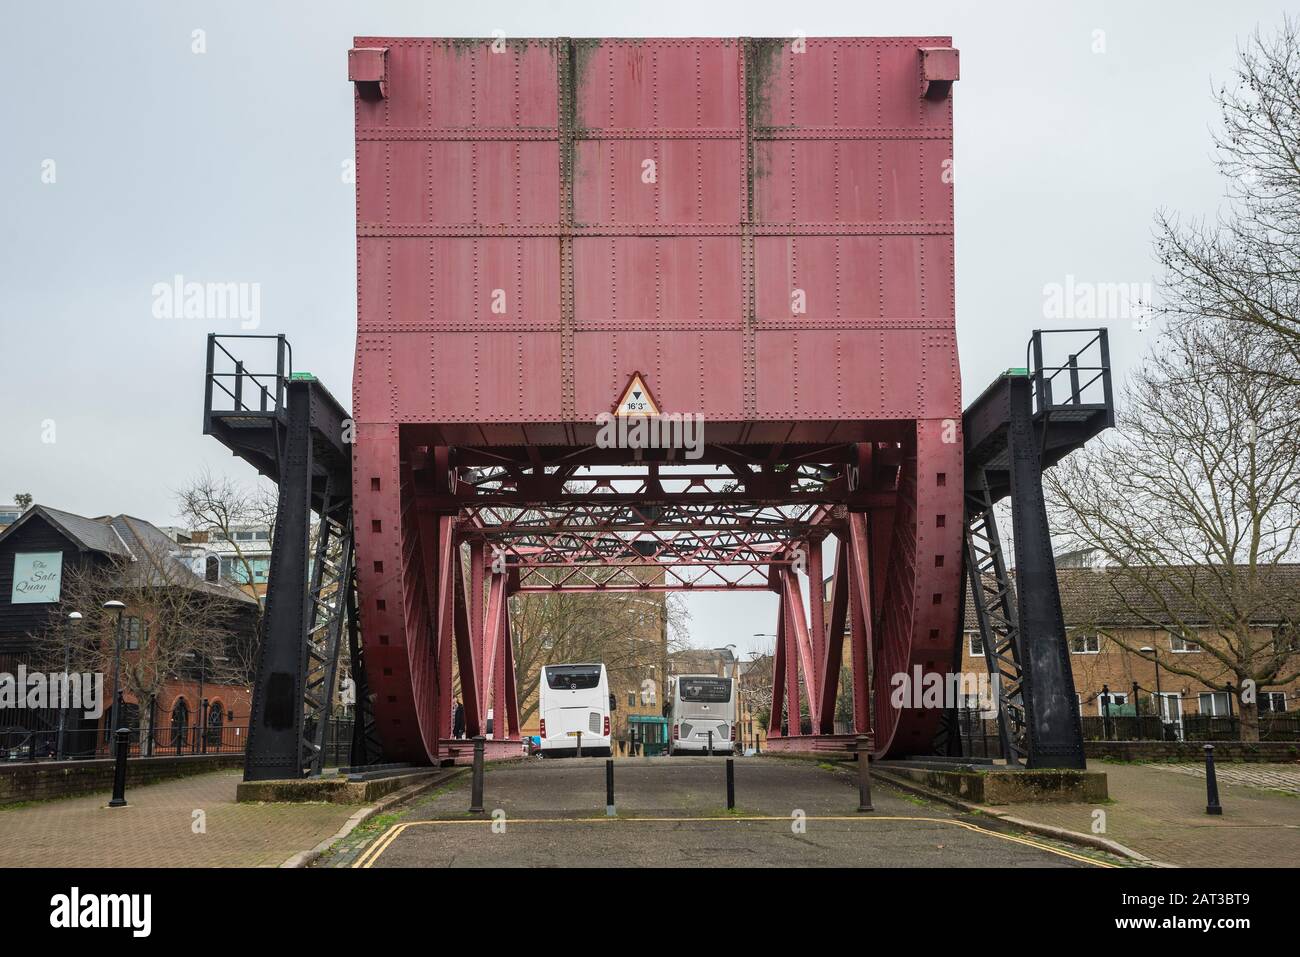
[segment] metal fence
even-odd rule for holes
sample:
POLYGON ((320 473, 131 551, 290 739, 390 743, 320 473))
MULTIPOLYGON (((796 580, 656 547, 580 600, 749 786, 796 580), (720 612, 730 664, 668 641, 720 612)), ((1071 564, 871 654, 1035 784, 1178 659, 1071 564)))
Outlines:
MULTIPOLYGON (((58 759, 81 760, 114 757, 114 744, 111 732, 106 728, 64 729, 61 746, 58 729, 0 729, 0 761, 37 761, 58 759)), ((228 725, 209 727, 206 731, 190 726, 177 727, 165 725, 146 731, 128 727, 128 756, 132 758, 243 753, 249 732, 246 726, 228 725)), ((353 722, 349 720, 331 720, 325 738, 325 763, 328 767, 350 764, 353 722)))
MULTIPOLYGON (((1177 720, 1163 720, 1158 714, 1135 715, 1084 716, 1082 720, 1084 740, 1147 741, 1191 741, 1204 742, 1241 740, 1241 721, 1240 716, 1185 715, 1177 720)), ((1300 741, 1300 714, 1264 714, 1259 716, 1259 737, 1261 741, 1300 741)))
MULTIPOLYGON (((1196 742, 1241 741, 1240 716, 1185 715, 1178 721, 1164 721, 1156 714, 1136 715, 1112 715, 1107 716, 1085 715, 1081 720, 1084 741, 1181 741, 1196 742)), ((982 718, 978 710, 958 709, 957 715, 962 757, 1001 758, 1002 754, 996 719, 982 718)), ((1266 714, 1259 717, 1259 736, 1261 741, 1300 741, 1300 713, 1266 714)))
POLYGON ((961 752, 963 757, 999 758, 1003 757, 996 719, 983 718, 981 710, 960 708, 957 712, 957 724, 961 739, 961 752))

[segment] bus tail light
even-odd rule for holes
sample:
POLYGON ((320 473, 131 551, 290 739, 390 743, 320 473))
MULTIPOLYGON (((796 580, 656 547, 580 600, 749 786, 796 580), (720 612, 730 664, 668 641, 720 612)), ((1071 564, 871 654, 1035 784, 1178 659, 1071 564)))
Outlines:
POLYGON ((672 736, 673 740, 678 740, 680 735, 680 727, 678 724, 674 724, 672 728, 672 736))
POLYGON ((546 736, 546 729, 545 718, 540 719, 539 726, 540 724, 539 731, 540 737, 545 738, 546 736))
POLYGON ((610 736, 610 719, 608 715, 604 716, 603 729, 603 735, 607 737, 610 736))

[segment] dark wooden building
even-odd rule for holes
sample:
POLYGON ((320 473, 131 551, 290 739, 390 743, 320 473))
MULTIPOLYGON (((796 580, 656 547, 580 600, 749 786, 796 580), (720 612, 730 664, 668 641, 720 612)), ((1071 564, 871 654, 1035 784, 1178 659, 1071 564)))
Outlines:
MULTIPOLYGON (((35 504, 0 534, 0 670, 13 671, 9 664, 27 663, 26 658, 32 651, 36 636, 49 626, 51 617, 61 618, 73 609, 64 610, 60 588, 63 574, 92 565, 106 565, 113 559, 131 561, 131 550, 112 524, 35 504), (59 555, 58 582, 44 581, 47 591, 44 595, 27 595, 31 600, 22 600, 24 584, 30 580, 34 556, 59 555)), ((54 573, 47 567, 46 574, 54 573)))
MULTIPOLYGON (((103 614, 100 608, 72 608, 69 602, 69 577, 90 570, 104 570, 122 583, 124 595, 143 595, 144 605, 157 590, 178 588, 205 594, 204 612, 220 619, 232 642, 254 642, 259 616, 258 600, 231 583, 211 580, 203 567, 192 568, 193 556, 151 523, 127 515, 90 518, 36 504, 0 532, 0 675, 14 675, 24 664, 30 672, 45 670, 41 652, 48 658, 50 634, 57 636, 73 610, 89 618, 103 614)), ((184 714, 180 722, 196 722, 203 701, 211 699, 223 722, 247 721, 247 681, 218 682, 187 667, 170 676, 153 700, 138 703, 128 689, 124 691, 126 725, 139 728, 142 708, 155 715, 148 726, 166 725, 170 714, 184 714)), ((37 713, 32 709, 0 709, 0 749, 16 730, 43 731, 57 723, 57 712, 37 713)), ((124 616, 124 655, 138 653, 149 634, 148 610, 132 608, 129 599, 124 616)), ((111 676, 105 674, 105 693, 112 699, 111 676)))

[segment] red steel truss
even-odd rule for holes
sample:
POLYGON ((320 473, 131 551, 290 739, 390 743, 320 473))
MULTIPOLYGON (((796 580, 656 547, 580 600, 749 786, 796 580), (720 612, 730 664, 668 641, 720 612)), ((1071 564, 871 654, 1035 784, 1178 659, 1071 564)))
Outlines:
MULTIPOLYGON (((770 733, 773 748, 801 749, 834 745, 834 714, 846 639, 851 650, 854 730, 891 740, 926 716, 877 706, 873 719, 870 664, 875 656, 875 702, 888 701, 889 675, 925 654, 927 668, 935 665, 911 610, 941 603, 947 555, 929 551, 915 531, 917 443, 879 443, 822 449, 823 461, 795 470, 793 502, 768 503, 751 479, 748 492, 733 466, 652 464, 563 468, 545 464, 504 468, 450 466, 451 449, 413 449, 404 470, 404 519, 412 530, 407 577, 427 584, 435 641, 417 678, 449 689, 453 656, 459 671, 468 734, 484 732, 489 710, 506 717, 493 737, 516 739, 519 727, 508 608, 511 596, 545 592, 610 592, 772 591, 779 597, 770 733), (823 541, 835 542, 829 610, 822 608, 823 541), (800 699, 808 703, 813 738, 788 727, 787 714, 798 714, 800 699), (799 579, 807 578, 809 602, 799 579)), ((429 746, 448 747, 450 710, 428 726, 429 746)), ((419 594, 413 592, 408 612, 417 633, 422 633, 419 594)), ((946 649, 952 637, 929 627, 929 640, 946 649)), ((947 530, 946 514, 938 514, 937 528, 947 530)))

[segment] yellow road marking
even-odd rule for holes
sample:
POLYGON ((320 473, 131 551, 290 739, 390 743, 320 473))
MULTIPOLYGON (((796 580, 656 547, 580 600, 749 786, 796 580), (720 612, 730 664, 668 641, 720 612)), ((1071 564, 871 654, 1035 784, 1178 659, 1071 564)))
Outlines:
MULTIPOLYGON (((967 822, 943 818, 904 816, 805 816, 804 821, 846 821, 869 822, 894 821, 932 823, 952 825, 992 837, 1032 847, 1072 860, 1098 867, 1113 868, 1117 865, 1076 854, 1029 839, 992 830, 967 822)), ((791 822, 791 817, 769 816, 747 817, 600 817, 578 818, 507 819, 508 825, 535 824, 623 824, 646 823, 690 823, 791 822)), ((406 828, 422 825, 430 826, 469 825, 490 826, 495 822, 490 819, 455 819, 451 820, 421 820, 394 824, 352 864, 352 868, 370 868, 406 828)))

